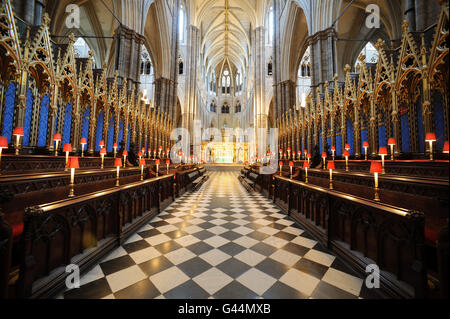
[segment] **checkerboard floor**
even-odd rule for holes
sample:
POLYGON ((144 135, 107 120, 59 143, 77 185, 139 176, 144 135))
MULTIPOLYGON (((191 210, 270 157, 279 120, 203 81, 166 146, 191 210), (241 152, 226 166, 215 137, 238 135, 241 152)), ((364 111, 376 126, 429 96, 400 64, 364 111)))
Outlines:
POLYGON ((257 193, 249 194, 237 180, 238 172, 226 171, 210 172, 211 178, 197 192, 185 194, 130 238, 123 245, 112 252, 97 265, 81 277, 81 288, 63 291, 57 298, 76 299, 120 298, 133 299, 153 298, 198 299, 214 298, 223 299, 246 299, 267 298, 272 299, 327 298, 337 299, 352 298, 376 298, 374 292, 366 288, 362 279, 276 207, 270 200, 257 193))

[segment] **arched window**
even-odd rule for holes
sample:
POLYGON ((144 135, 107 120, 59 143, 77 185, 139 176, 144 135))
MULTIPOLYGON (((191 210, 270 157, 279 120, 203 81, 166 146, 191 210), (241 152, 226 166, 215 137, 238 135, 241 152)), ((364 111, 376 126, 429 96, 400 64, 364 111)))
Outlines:
POLYGON ((151 73, 151 69, 152 67, 150 62, 148 61, 146 64, 145 74, 148 75, 152 74, 151 73))
POLYGON ((266 24, 267 28, 266 29, 266 42, 267 44, 271 44, 273 40, 274 32, 274 17, 273 6, 271 6, 268 13, 267 18, 266 24))
POLYGON ((272 76, 273 74, 273 65, 271 61, 268 63, 268 76, 272 76))
POLYGON ((185 34, 185 16, 184 7, 181 3, 179 14, 179 22, 178 20, 179 26, 179 31, 178 29, 179 35, 179 40, 180 42, 184 42, 185 34))
POLYGON ((378 61, 378 53, 377 49, 373 46, 371 42, 368 42, 358 55, 354 66, 356 70, 356 68, 359 63, 359 61, 358 57, 362 54, 366 55, 365 56, 365 62, 368 63, 377 63, 378 61))
MULTIPOLYGON (((79 37, 74 44, 74 46, 75 56, 78 58, 88 58, 89 56, 89 54, 90 48, 86 42, 83 38, 79 37)), ((95 57, 94 59, 94 66, 95 64, 95 57)))
POLYGON ((183 61, 181 57, 179 57, 178 67, 179 71, 179 75, 182 75, 184 72, 184 65, 183 61))

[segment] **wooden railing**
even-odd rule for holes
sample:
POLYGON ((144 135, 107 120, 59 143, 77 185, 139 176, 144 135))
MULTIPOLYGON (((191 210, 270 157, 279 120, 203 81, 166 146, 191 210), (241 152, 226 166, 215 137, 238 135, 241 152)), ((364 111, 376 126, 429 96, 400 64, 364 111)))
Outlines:
POLYGON ((362 274, 366 273, 366 265, 375 264, 381 269, 381 289, 387 296, 396 297, 414 297, 419 298, 425 296, 426 278, 424 260, 424 214, 399 208, 320 187, 298 181, 294 181, 283 177, 275 176, 273 199, 278 205, 329 248, 333 250, 362 274))
POLYGON ((174 200, 173 174, 165 176, 110 189, 95 193, 29 208, 25 211, 24 222, 24 232, 21 238, 20 249, 21 254, 19 278, 17 284, 17 296, 35 298, 50 297, 64 287, 66 275, 65 267, 70 264, 76 264, 82 271, 88 269, 114 248, 124 242, 126 238, 146 223, 174 200))

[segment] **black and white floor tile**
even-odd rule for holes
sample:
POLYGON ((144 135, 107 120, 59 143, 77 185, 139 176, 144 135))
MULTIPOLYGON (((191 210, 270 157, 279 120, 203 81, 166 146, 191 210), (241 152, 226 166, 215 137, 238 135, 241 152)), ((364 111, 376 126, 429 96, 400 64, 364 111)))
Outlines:
POLYGON ((195 193, 187 193, 127 240, 125 244, 115 250, 81 278, 81 288, 64 291, 57 297, 69 299, 111 298, 118 299, 150 298, 201 299, 213 298, 224 299, 254 299, 259 298, 282 299, 307 298, 374 298, 377 294, 365 288, 364 281, 282 212, 268 199, 257 193, 250 194, 242 187, 237 178, 239 172, 225 171, 210 172, 211 179, 195 193))

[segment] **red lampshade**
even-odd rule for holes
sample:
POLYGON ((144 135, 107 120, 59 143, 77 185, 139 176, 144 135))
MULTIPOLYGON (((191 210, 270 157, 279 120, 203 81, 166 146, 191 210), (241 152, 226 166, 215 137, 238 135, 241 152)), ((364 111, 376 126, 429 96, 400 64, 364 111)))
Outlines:
POLYGON ((138 152, 138 156, 141 157, 142 157, 142 152, 138 152))
POLYGON ((156 153, 156 149, 154 149, 153 152, 156 153))
POLYGON ((305 161, 304 164, 304 166, 302 167, 306 168, 310 168, 310 166, 309 162, 305 161))
POLYGON ((294 167, 294 162, 292 161, 289 162, 289 167, 294 167))
POLYGON ((350 150, 351 148, 349 144, 345 144, 345 148, 346 150, 350 150))
POLYGON ((81 138, 80 143, 81 144, 87 144, 87 139, 85 138, 81 138))
POLYGON ((114 143, 113 146, 113 148, 117 148, 118 147, 117 143, 114 143))
POLYGON ((8 145, 7 138, 3 136, 1 136, 0 139, 0 148, 8 148, 8 145))
POLYGON ((159 159, 155 161, 155 165, 160 165, 160 160, 159 159))
POLYGON ((15 128, 13 132, 13 135, 18 136, 24 136, 24 128, 23 128, 17 127, 19 128, 15 128))
POLYGON ((347 150, 345 150, 343 154, 344 157, 349 157, 350 155, 349 151, 347 150))
POLYGON ((435 133, 428 133, 427 132, 425 141, 429 142, 433 142, 436 141, 436 137, 435 133))
POLYGON ((279 166, 283 166, 284 162, 283 164, 283 161, 280 161, 279 164, 279 166))
POLYGON ((327 169, 335 170, 333 169, 335 169, 335 165, 334 161, 329 161, 327 165, 327 169))
POLYGON ((325 152, 322 153, 322 158, 326 158, 327 157, 327 153, 325 152))
POLYGON ((308 153, 307 155, 307 159, 311 159, 311 154, 308 153))
POLYGON ((170 151, 169 147, 168 149, 167 147, 166 152, 169 153, 170 151))
POLYGON ((369 144, 366 140, 364 143, 363 141, 363 146, 364 148, 368 148, 369 146, 369 144))
POLYGON ((287 151, 291 151, 291 148, 289 147, 288 146, 287 151))
POLYGON ((103 148, 100 150, 100 154, 106 155, 107 152, 105 148, 103 148))
MULTIPOLYGON (((444 143, 443 152, 443 153, 447 153, 448 155, 449 151, 449 141, 447 141, 444 143)), ((0 144, 1 146, 1 142, 0 144)))
POLYGON ((387 156, 388 155, 387 148, 385 147, 381 147, 380 146, 378 155, 382 156, 383 155, 387 156))
POLYGON ((63 150, 63 152, 72 152, 72 148, 71 144, 65 144, 63 150))
POLYGON ((53 140, 56 141, 61 141, 62 137, 61 138, 61 134, 57 133, 55 135, 54 133, 53 140))
POLYGON ((373 161, 371 162, 370 171, 372 173, 382 173, 382 166, 380 162, 373 161))
MULTIPOLYGON (((152 151, 150 147, 148 150, 148 153, 152 153, 150 152, 152 151)), ((145 152, 145 149, 143 149, 143 152, 145 152)))
POLYGON ((336 147, 334 146, 332 146, 331 149, 332 151, 336 151, 336 147))
POLYGON ((183 154, 181 150, 178 152, 178 156, 182 156, 182 154, 183 154))
POLYGON ((140 166, 145 166, 146 164, 146 163, 145 159, 141 159, 140 162, 140 166))
POLYGON ((78 157, 71 157, 68 162, 68 168, 73 169, 71 168, 75 169, 79 169, 80 168, 79 166, 79 162, 78 157))
POLYGON ((304 153, 307 154, 307 150, 305 148, 304 153))
POLYGON ((145 153, 145 148, 142 148, 141 152, 142 150, 142 153, 145 153))
POLYGON ((280 149, 279 152, 282 153, 283 153, 283 149, 280 149))
POLYGON ((128 151, 126 150, 124 150, 122 154, 124 156, 128 156, 128 151))
POLYGON ((162 150, 164 148, 161 146, 159 146, 159 150, 162 150))
POLYGON ((103 140, 102 139, 99 143, 100 148, 101 147, 104 147, 105 144, 103 140))
POLYGON ((122 165, 122 159, 120 158, 116 158, 114 164, 115 167, 122 167, 123 163, 122 165))
POLYGON ((166 160, 166 165, 170 165, 171 161, 170 163, 170 160, 166 160))
POLYGON ((388 143, 389 146, 394 145, 395 147, 396 143, 396 142, 394 138, 389 138, 388 143))

